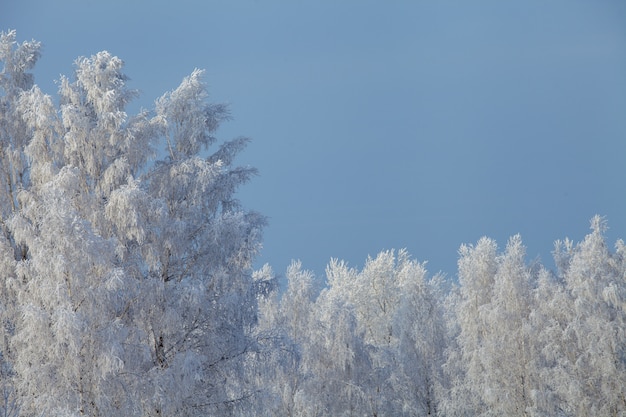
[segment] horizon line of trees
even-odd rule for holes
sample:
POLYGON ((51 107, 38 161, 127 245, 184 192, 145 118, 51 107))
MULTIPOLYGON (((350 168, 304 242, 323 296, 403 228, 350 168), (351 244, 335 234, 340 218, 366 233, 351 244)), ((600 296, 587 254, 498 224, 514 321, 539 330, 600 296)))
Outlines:
POLYGON ((606 221, 598 215, 591 220, 591 231, 579 244, 568 240, 555 242, 555 272, 527 259, 520 235, 511 237, 503 251, 489 237, 459 248, 458 284, 439 275, 429 276, 424 263, 416 262, 405 250, 381 252, 358 270, 335 258, 328 264, 324 286, 297 261, 286 272, 287 288, 281 291, 270 265, 254 270, 253 261, 260 250, 265 217, 242 206, 235 197, 237 188, 256 174, 255 168, 232 165, 248 138, 219 142, 215 131, 230 116, 226 105, 209 103, 202 71, 194 70, 178 87, 158 98, 152 109, 128 116, 126 106, 138 93, 127 88, 122 60, 106 52, 77 59, 73 78, 61 77, 58 104, 38 88, 30 72, 41 53, 37 41, 17 42, 15 30, 0 35, 0 267, 0 415, 7 416, 525 416, 625 416, 626 407, 626 245, 620 240, 611 251, 605 240, 606 221))

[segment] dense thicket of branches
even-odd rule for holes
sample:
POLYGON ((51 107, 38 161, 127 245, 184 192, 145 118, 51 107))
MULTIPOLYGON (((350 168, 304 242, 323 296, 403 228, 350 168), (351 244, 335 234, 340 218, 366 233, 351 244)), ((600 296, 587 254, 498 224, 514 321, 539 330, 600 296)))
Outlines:
POLYGON ((197 415, 234 413, 255 389, 243 379, 245 358, 254 345, 249 332, 255 321, 257 297, 267 276, 252 274, 251 263, 260 246, 264 217, 242 208, 234 197, 235 189, 256 172, 251 168, 232 167, 233 159, 248 141, 244 138, 234 139, 209 152, 216 139, 213 134, 229 113, 224 105, 209 105, 201 71, 195 70, 179 87, 158 99, 154 109, 129 117, 124 108, 136 94, 127 88, 122 61, 106 52, 77 60, 74 77, 61 79, 58 104, 39 90, 29 72, 39 56, 38 42, 16 43, 14 31, 0 37, 0 152, 0 253, 3 379, 22 415, 78 415, 101 416, 197 415))
POLYGON ((213 148, 217 127, 229 116, 227 107, 208 103, 201 71, 196 70, 175 89, 158 99, 153 109, 130 117, 124 108, 136 94, 127 88, 122 61, 106 52, 77 60, 73 78, 61 78, 58 103, 38 89, 30 72, 40 54, 38 42, 17 43, 15 31, 0 35, 0 292, 0 416, 198 416, 202 415, 315 416, 626 416, 626 245, 620 240, 611 251, 604 240, 605 220, 593 217, 590 233, 581 243, 557 242, 554 253, 557 269, 551 272, 538 263, 527 263, 521 237, 513 236, 502 252, 490 238, 460 248, 456 285, 440 276, 429 277, 424 264, 414 261, 406 251, 386 251, 368 260, 361 271, 335 259, 327 266, 325 286, 295 261, 286 273, 287 287, 281 291, 269 266, 253 272, 251 264, 260 247, 264 217, 241 207, 234 197, 237 186, 248 180, 256 171, 231 165, 248 140, 240 137, 213 148))
POLYGON ((261 304, 260 334, 272 341, 261 376, 272 400, 265 403, 265 415, 312 416, 334 415, 483 416, 620 416, 626 413, 626 248, 620 240, 614 253, 608 249, 603 236, 605 225, 600 217, 592 219, 592 232, 580 243, 557 242, 555 252, 559 271, 550 272, 537 263, 526 264, 524 249, 519 235, 511 238, 502 254, 494 241, 483 237, 476 245, 460 247, 459 284, 448 288, 441 276, 428 279, 423 265, 410 260, 405 252, 384 252, 367 261, 363 270, 348 269, 342 262, 332 261, 327 270, 327 287, 317 294, 312 276, 295 263, 287 272, 288 291, 261 304))

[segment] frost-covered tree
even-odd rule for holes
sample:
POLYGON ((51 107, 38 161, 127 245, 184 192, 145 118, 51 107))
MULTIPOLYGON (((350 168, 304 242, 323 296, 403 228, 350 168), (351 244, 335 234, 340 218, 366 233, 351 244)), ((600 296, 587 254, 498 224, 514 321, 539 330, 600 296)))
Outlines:
POLYGON ((14 374, 13 367, 14 351, 11 346, 11 339, 15 332, 16 321, 20 315, 18 303, 9 282, 15 278, 15 270, 16 262, 25 256, 26 248, 16 243, 15 237, 8 224, 10 218, 21 209, 18 197, 19 192, 29 187, 31 174, 25 150, 31 138, 31 131, 24 120, 20 102, 24 94, 33 88, 33 76, 30 72, 40 55, 40 44, 34 40, 17 44, 15 30, 0 34, 0 62, 2 66, 0 70, 0 324, 0 387, 3 393, 3 402, 0 409, 7 415, 16 415, 19 404, 16 399, 13 381, 14 374))
POLYGON ((266 357, 264 370, 261 374, 260 386, 269 391, 263 412, 257 415, 314 416, 341 415, 375 415, 376 405, 371 403, 367 393, 373 377, 369 353, 370 346, 365 343, 363 333, 359 331, 354 306, 347 301, 339 291, 327 287, 319 293, 312 273, 301 270, 301 263, 293 263, 286 272, 287 288, 280 298, 261 306, 260 335, 272 336, 273 348, 266 357))
POLYGON ((370 415, 409 415, 414 414, 435 415, 437 407, 436 390, 440 380, 440 368, 442 364, 444 345, 444 326, 435 281, 428 281, 424 265, 412 260, 406 250, 394 251, 382 251, 374 258, 368 258, 361 272, 348 268, 345 263, 333 261, 327 269, 330 291, 354 306, 359 331, 364 335, 369 363, 373 368, 367 372, 371 375, 361 388, 370 406, 370 415))
MULTIPOLYGON (((552 272, 542 268, 538 273, 536 287, 533 292, 533 302, 535 306, 529 317, 530 325, 534 335, 531 347, 534 359, 534 369, 538 372, 535 382, 535 388, 531 391, 532 403, 530 410, 532 415, 536 416, 549 415, 564 415, 565 399, 559 395, 559 387, 569 385, 569 379, 565 373, 561 372, 560 365, 564 358, 563 354, 569 343, 565 331, 572 316, 573 305, 562 280, 552 272)), ((570 352, 576 351, 570 348, 570 352)))
MULTIPOLYGON (((248 368, 258 387, 257 401, 252 409, 248 410, 248 415, 271 416, 302 416, 307 414, 312 396, 308 394, 312 374, 308 368, 308 356, 313 334, 314 304, 317 291, 313 274, 303 269, 301 263, 293 261, 286 273, 287 287, 280 297, 277 287, 259 301, 259 318, 255 330, 255 334, 260 347, 248 368)), ((263 272, 269 277, 274 275, 267 265, 259 273, 263 272)))
POLYGON ((335 415, 340 416, 352 416, 375 415, 383 411, 378 409, 378 404, 372 402, 368 390, 376 376, 369 352, 370 347, 364 342, 363 334, 359 330, 354 306, 331 291, 323 290, 316 301, 311 342, 307 349, 307 366, 314 376, 308 380, 307 389, 304 393, 309 416, 335 415))
POLYGON ((558 394, 559 405, 566 413, 582 416, 602 415, 613 416, 626 414, 626 395, 624 389, 626 385, 626 278, 625 247, 623 241, 618 241, 616 253, 611 253, 604 239, 605 223, 601 217, 595 216, 591 223, 592 232, 581 242, 575 246, 568 242, 557 245, 556 258, 560 267, 559 273, 565 285, 569 299, 556 305, 558 317, 563 317, 560 328, 551 329, 554 334, 552 338, 560 342, 559 346, 549 348, 554 378, 550 388, 558 394), (561 308, 565 303, 568 308, 561 308))
POLYGON ((492 295, 494 280, 497 269, 497 246, 494 240, 482 237, 475 246, 463 245, 460 249, 460 258, 458 262, 459 294, 455 299, 453 319, 458 332, 455 338, 455 349, 449 349, 446 366, 449 382, 449 393, 443 406, 447 415, 472 416, 479 415, 487 410, 482 394, 487 384, 486 366, 483 350, 484 340, 489 328, 487 314, 492 295))
MULTIPOLYGON (((349 268, 345 262, 332 260, 326 270, 328 285, 319 304, 325 309, 344 304, 352 310, 355 317, 354 323, 356 332, 361 335, 367 348, 358 362, 367 377, 350 383, 357 388, 363 405, 362 412, 371 415, 391 412, 400 406, 392 386, 391 373, 399 364, 397 355, 398 335, 394 326, 394 317, 400 302, 401 279, 407 278, 399 272, 401 265, 396 270, 396 257, 394 251, 384 251, 375 258, 368 257, 363 270, 359 271, 354 268, 349 268)), ((409 261, 405 252, 403 261, 409 261)))
POLYGON ((71 196, 76 195, 80 186, 76 170, 66 167, 35 193, 24 191, 20 197, 25 207, 20 213, 12 218, 11 227, 18 242, 28 247, 28 257, 17 264, 17 277, 11 280, 11 285, 16 291, 21 313, 12 342, 15 358, 14 365, 18 390, 26 413, 40 412, 71 413, 97 415, 113 408, 108 403, 113 401, 107 389, 109 374, 122 365, 118 350, 124 340, 115 317, 123 307, 120 303, 124 297, 117 284, 121 271, 116 270, 112 261, 113 247, 108 241, 100 237, 87 221, 82 219, 71 196))
POLYGON ((394 318, 394 327, 399 336, 397 350, 398 364, 392 375, 392 379, 396 396, 401 399, 403 415, 421 415, 428 416, 441 415, 440 405, 442 401, 444 378, 442 367, 445 359, 445 350, 448 342, 444 318, 443 292, 444 284, 443 277, 439 275, 427 280, 427 272, 424 265, 411 261, 404 271, 409 277, 402 287, 402 297, 394 318))
POLYGON ((554 274, 537 265, 529 266, 523 261, 524 249, 518 236, 511 238, 504 254, 498 255, 495 242, 483 238, 475 247, 462 246, 459 264, 460 289, 454 298, 453 328, 457 329, 456 338, 448 347, 447 373, 449 377, 449 396, 442 406, 447 415, 570 415, 583 416, 624 414, 626 404, 623 389, 626 374, 625 329, 626 269, 624 265, 624 244, 619 240, 615 254, 609 251, 603 237, 604 223, 600 217, 592 219, 592 233, 576 246, 569 240, 557 243, 555 256, 558 272, 554 274))
POLYGON ((267 384, 271 387, 273 414, 312 416, 341 415, 395 415, 436 414, 436 388, 440 381, 444 334, 442 316, 435 281, 427 281, 425 266, 410 259, 406 251, 385 251, 367 261, 362 271, 348 267, 344 261, 332 260, 326 269, 327 285, 316 298, 312 275, 301 270, 301 264, 293 264, 287 272, 288 288, 280 299, 263 306, 261 315, 271 317, 271 325, 263 324, 265 332, 279 340, 277 356, 270 358, 267 384))
POLYGON ((516 235, 509 240, 505 252, 497 258, 497 271, 494 277, 492 299, 486 307, 488 311, 486 317, 488 328, 483 340, 482 353, 484 358, 486 382, 483 397, 491 415, 527 416, 532 405, 532 392, 536 389, 535 382, 536 373, 533 367, 534 362, 532 346, 534 335, 529 322, 529 316, 533 308, 531 290, 534 284, 533 272, 525 262, 525 250, 520 236, 516 235))
MULTIPOLYGON (((19 209, 18 200, 19 191, 28 187, 29 181, 29 165, 24 151, 31 138, 31 132, 21 116, 19 105, 21 95, 33 87, 34 77, 28 71, 33 68, 40 55, 40 43, 35 41, 16 43, 16 31, 0 34, 0 61, 3 65, 0 75, 0 161, 0 213, 3 229, 5 229, 4 222, 19 209)), ((6 236, 7 231, 3 230, 6 236)))
POLYGON ((520 235, 510 238, 504 253, 498 255, 496 243, 483 237, 475 246, 461 246, 459 265, 460 293, 452 295, 455 301, 452 306, 455 310, 453 318, 457 332, 455 341, 449 345, 446 369, 449 375, 449 394, 442 408, 450 415, 473 415, 494 416, 499 415, 522 416, 531 415, 534 406, 533 395, 537 392, 538 364, 536 359, 535 330, 531 326, 530 316, 535 307, 532 293, 535 283, 536 270, 525 263, 525 251, 520 235))
POLYGON ((233 194, 237 186, 246 181, 255 171, 249 168, 230 168, 234 157, 247 141, 243 138, 223 144, 213 155, 203 159, 198 153, 216 140, 212 134, 226 114, 223 106, 206 105, 206 94, 200 71, 195 71, 177 89, 158 100, 156 118, 169 151, 165 159, 157 162, 141 178, 141 182, 128 183, 113 194, 105 209, 121 241, 119 252, 128 270, 139 272, 139 291, 146 299, 134 320, 136 341, 152 347, 141 368, 151 370, 141 384, 151 381, 149 386, 156 411, 167 409, 173 414, 203 412, 225 404, 235 408, 239 400, 251 395, 241 386, 242 364, 251 345, 246 334, 255 321, 257 286, 251 276, 251 262, 260 245, 260 231, 264 221, 258 214, 241 209, 233 194), (180 385, 182 379, 185 383, 184 395, 174 402, 168 393, 180 385))
POLYGON ((211 153, 207 149, 217 141, 213 134, 228 115, 226 106, 209 104, 201 71, 195 70, 178 88, 158 99, 155 110, 128 117, 125 107, 137 93, 127 88, 122 60, 106 52, 77 60, 74 78, 61 78, 59 107, 36 87, 26 72, 38 57, 38 43, 14 44, 15 32, 2 36, 3 71, 0 121, 3 147, 1 168, 3 176, 2 229, 0 266, 5 270, 3 305, 12 302, 18 314, 5 314, 13 327, 6 344, 10 350, 16 390, 25 415, 200 415, 233 413, 254 393, 242 376, 244 363, 254 345, 249 333, 256 320, 257 297, 269 276, 252 274, 251 265, 259 246, 264 217, 242 208, 233 195, 256 171, 232 166, 235 156, 248 143, 245 137, 226 142, 211 153))

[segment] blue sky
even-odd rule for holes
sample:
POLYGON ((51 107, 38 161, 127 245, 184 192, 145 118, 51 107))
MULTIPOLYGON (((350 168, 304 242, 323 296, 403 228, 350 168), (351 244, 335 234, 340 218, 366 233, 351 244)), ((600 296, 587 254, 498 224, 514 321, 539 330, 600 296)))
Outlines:
POLYGON ((456 277, 457 250, 462 243, 474 243, 484 234, 496 239, 503 248, 509 236, 520 233, 528 249, 528 259, 539 257, 550 266, 553 241, 567 237, 578 241, 588 232, 589 220, 595 213, 608 217, 610 243, 626 236, 626 5, 622 0, 433 1, 307 0, 152 1, 125 0, 22 0, 0 4, 0 30, 16 29, 20 40, 37 39, 43 43, 43 55, 35 71, 37 84, 54 96, 59 74, 71 75, 73 59, 106 50, 124 59, 131 86, 143 92, 131 109, 152 106, 153 99, 174 88, 195 68, 205 68, 212 100, 230 103, 234 120, 224 125, 219 134, 224 140, 242 135, 254 140, 238 161, 258 167, 261 175, 239 191, 243 204, 270 217, 260 263, 268 262, 281 274, 293 259, 301 259, 304 266, 321 276, 330 257, 338 257, 359 268, 367 256, 389 248, 406 248, 419 261, 428 261, 428 270, 456 277))

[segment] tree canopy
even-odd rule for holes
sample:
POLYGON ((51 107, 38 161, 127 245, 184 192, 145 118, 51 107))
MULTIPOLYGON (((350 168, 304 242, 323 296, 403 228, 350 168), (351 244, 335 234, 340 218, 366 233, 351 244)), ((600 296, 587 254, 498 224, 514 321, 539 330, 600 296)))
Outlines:
POLYGON ((249 139, 218 140, 218 127, 230 117, 227 105, 210 103, 203 72, 196 69, 177 87, 157 99, 152 108, 129 116, 127 106, 139 94, 128 88, 122 60, 107 52, 77 59, 73 76, 61 78, 57 100, 40 91, 31 72, 41 52, 37 41, 17 42, 14 30, 0 35, 0 292, 0 414, 6 416, 483 416, 618 416, 626 414, 626 245, 619 240, 612 251, 605 240, 606 221, 598 215, 591 220, 591 231, 581 242, 557 241, 554 248, 555 272, 527 259, 521 236, 512 236, 502 252, 495 241, 485 237, 459 248, 458 282, 440 275, 429 276, 425 263, 416 262, 405 250, 387 250, 367 259, 361 270, 335 258, 327 266, 325 284, 295 260, 287 270, 283 289, 269 264, 254 271, 254 260, 261 248, 265 216, 242 206, 236 197, 237 188, 257 174, 254 168, 233 164, 249 139))

